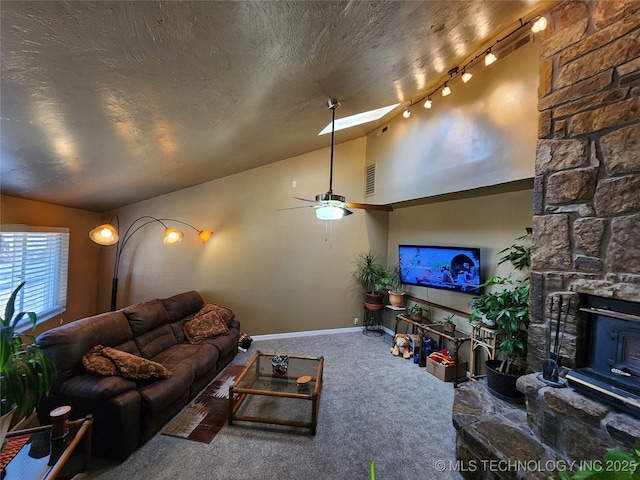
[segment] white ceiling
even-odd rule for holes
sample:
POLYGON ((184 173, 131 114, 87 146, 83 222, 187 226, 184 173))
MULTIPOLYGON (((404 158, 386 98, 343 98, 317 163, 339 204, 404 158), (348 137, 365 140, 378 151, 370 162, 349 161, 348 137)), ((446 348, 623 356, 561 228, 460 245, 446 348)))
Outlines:
MULTIPOLYGON (((447 77, 447 70, 475 56, 500 34, 517 25, 519 18, 529 19, 534 11, 546 11, 557 1, 511 0, 437 1, 204 1, 0 2, 1 36, 0 134, 1 192, 5 194, 101 212, 328 146, 331 135, 316 136, 332 117, 325 103, 329 97, 341 100, 337 118, 395 103, 416 101, 447 77)), ((337 143, 363 136, 401 112, 399 108, 380 121, 336 133, 337 143)))

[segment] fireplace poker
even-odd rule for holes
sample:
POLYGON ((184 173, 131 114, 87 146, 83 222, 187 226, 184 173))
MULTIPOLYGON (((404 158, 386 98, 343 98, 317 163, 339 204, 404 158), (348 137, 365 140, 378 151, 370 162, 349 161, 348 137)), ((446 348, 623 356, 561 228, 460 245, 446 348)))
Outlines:
POLYGON ((549 321, 548 337, 547 358, 543 362, 543 378, 546 380, 550 380, 554 369, 554 361, 550 358, 552 345, 551 343, 552 335, 552 321, 553 317, 554 295, 551 295, 550 298, 549 317, 548 315, 549 321))
MULTIPOLYGON (((558 314, 556 324, 555 342, 554 347, 554 355, 556 354, 555 353, 558 348, 560 328, 560 323, 562 318, 563 298, 562 294, 560 294, 559 299, 558 310, 558 314)), ((558 359, 556 355, 554 359, 555 360, 557 365, 557 363, 558 359)))
POLYGON ((570 298, 567 304, 567 305, 565 318, 563 323, 559 341, 557 346, 557 350, 555 354, 556 360, 558 367, 560 364, 560 350, 563 338, 566 325, 567 321, 568 314, 570 309, 570 298))

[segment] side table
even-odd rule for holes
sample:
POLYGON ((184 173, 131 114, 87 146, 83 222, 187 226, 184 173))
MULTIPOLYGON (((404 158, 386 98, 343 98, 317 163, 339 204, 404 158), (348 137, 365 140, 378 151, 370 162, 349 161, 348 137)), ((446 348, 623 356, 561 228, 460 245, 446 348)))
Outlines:
POLYGON ((14 438, 28 437, 27 442, 7 464, 2 471, 2 479, 7 480, 52 480, 58 477, 67 462, 78 445, 82 440, 84 449, 83 464, 83 471, 88 471, 91 457, 91 448, 93 416, 88 414, 85 418, 68 422, 69 429, 67 434, 61 439, 50 439, 51 425, 36 427, 28 429, 14 431, 7 434, 7 441, 11 442, 14 438))
POLYGON ((495 359, 496 352, 499 344, 503 337, 503 335, 498 333, 493 329, 491 329, 480 324, 481 325, 472 325, 471 346, 469 364, 470 380, 476 380, 487 375, 478 375, 478 358, 480 349, 484 349, 487 354, 487 360, 491 360, 495 359))

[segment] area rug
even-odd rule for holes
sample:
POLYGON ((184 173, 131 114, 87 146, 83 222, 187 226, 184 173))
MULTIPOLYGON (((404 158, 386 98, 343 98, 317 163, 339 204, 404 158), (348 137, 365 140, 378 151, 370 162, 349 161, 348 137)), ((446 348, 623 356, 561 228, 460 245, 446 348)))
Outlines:
POLYGON ((203 390, 201 394, 188 405, 164 430, 162 434, 206 443, 210 443, 227 421, 228 417, 228 400, 229 388, 245 367, 245 365, 232 364, 228 366, 218 377, 203 390))

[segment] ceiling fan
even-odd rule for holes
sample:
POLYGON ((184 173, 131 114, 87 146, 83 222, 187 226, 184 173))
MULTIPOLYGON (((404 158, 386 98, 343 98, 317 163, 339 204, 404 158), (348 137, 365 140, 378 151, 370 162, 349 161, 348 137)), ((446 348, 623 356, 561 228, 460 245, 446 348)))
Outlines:
MULTIPOLYGON (((315 200, 313 200, 297 197, 292 197, 298 200, 314 203, 308 207, 316 208, 316 217, 323 220, 336 220, 353 213, 350 209, 359 209, 383 211, 393 211, 392 206, 387 204, 383 205, 368 204, 362 203, 353 203, 347 202, 344 196, 334 194, 332 189, 333 173, 334 142, 335 128, 335 111, 341 105, 337 100, 329 99, 327 103, 328 107, 332 112, 331 150, 330 161, 330 169, 329 188, 326 193, 316 195, 315 200)), ((281 210, 303 208, 307 207, 292 207, 280 209, 281 210)))

